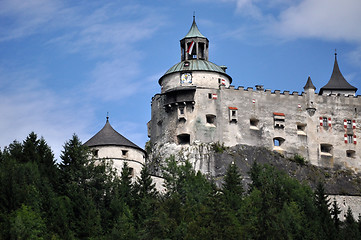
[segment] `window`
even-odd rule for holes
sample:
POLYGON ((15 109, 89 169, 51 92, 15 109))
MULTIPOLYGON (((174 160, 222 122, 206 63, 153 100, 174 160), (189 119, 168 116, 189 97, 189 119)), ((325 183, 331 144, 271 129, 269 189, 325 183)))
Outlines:
POLYGON ((190 144, 190 135, 188 134, 181 134, 177 136, 178 144, 184 145, 185 144, 190 144))
POLYGON ((331 144, 321 144, 320 147, 321 155, 328 156, 332 156, 332 152, 333 148, 331 144))
POLYGON ((212 99, 212 93, 208 93, 208 98, 211 99, 212 99))
POLYGON ((349 143, 353 143, 353 135, 352 134, 348 134, 347 137, 347 142, 349 143))
POLYGON ((92 151, 94 157, 98 157, 99 150, 97 149, 96 149, 92 151))
POLYGON ((346 156, 350 158, 355 158, 356 154, 357 153, 353 150, 347 150, 346 152, 346 156))
POLYGON ((233 121, 233 123, 237 123, 238 118, 237 117, 238 108, 236 107, 229 107, 229 120, 232 124, 233 121))
POLYGON ((122 150, 122 156, 127 156, 128 152, 128 150, 122 150))
POLYGON ((277 137, 273 139, 273 143, 275 147, 280 147, 285 141, 286 140, 280 137, 277 137))
POLYGON ((331 118, 329 117, 322 117, 318 118, 320 119, 320 126, 323 126, 324 129, 327 130, 332 127, 331 120, 331 118))
POLYGON ((257 119, 252 118, 251 120, 250 118, 250 129, 256 130, 260 130, 258 128, 259 120, 257 119))
POLYGON ((207 114, 206 117, 206 123, 213 125, 215 125, 216 120, 216 116, 211 114, 207 114))
POLYGON ((347 122, 347 129, 352 129, 352 120, 348 119, 347 122))
POLYGON ((327 117, 323 117, 323 126, 326 127, 328 126, 328 122, 327 117))
POLYGON ((285 125, 284 123, 285 121, 285 114, 281 113, 277 113, 275 112, 273 113, 274 117, 274 128, 277 129, 284 129, 285 125))
POLYGON ((181 121, 185 121, 186 119, 186 113, 185 115, 186 110, 186 106, 185 105, 183 106, 179 106, 178 109, 178 119, 181 121))
POLYGON ((297 123, 297 134, 300 135, 306 135, 305 128, 306 130, 306 124, 302 123, 297 123))

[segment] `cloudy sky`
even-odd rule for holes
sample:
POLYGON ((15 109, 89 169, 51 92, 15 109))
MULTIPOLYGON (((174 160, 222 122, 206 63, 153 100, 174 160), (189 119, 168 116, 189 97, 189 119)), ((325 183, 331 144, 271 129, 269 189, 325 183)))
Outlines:
POLYGON ((146 123, 150 120, 150 103, 152 96, 160 91, 158 80, 170 67, 180 61, 179 40, 186 35, 191 25, 194 10, 199 29, 210 41, 209 60, 219 65, 226 65, 235 86, 253 87, 259 83, 272 90, 301 91, 309 75, 318 90, 328 82, 332 72, 335 48, 337 49, 339 66, 346 79, 361 92, 361 0, 188 0, 178 1, 154 0, 150 1, 124 0, 120 1, 110 0, 95 1, 85 0, 0 0, 0 148, 2 149, 14 140, 22 141, 32 131, 45 138, 58 159, 65 142, 75 133, 85 142, 103 127, 108 111, 112 126, 119 132, 143 148, 147 139, 146 123))

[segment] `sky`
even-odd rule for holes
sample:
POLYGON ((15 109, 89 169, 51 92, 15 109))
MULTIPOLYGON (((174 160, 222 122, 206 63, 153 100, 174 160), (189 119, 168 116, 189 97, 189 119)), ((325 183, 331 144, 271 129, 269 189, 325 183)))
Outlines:
POLYGON ((210 40, 209 60, 215 64, 228 66, 227 72, 233 79, 232 85, 248 87, 263 85, 267 89, 301 93, 309 75, 318 90, 329 81, 333 69, 335 48, 341 72, 350 84, 358 88, 357 96, 361 94, 361 0, 184 0, 180 1, 158 0, 104 0, 100 1, 84 0, 0 0, 0 150, 16 140, 21 142, 33 131, 40 137, 44 137, 58 161, 65 143, 75 134, 85 143, 105 125, 107 113, 114 129, 143 148, 148 138, 146 125, 150 118, 151 97, 160 92, 159 79, 169 68, 180 61, 180 41, 191 28, 194 11, 199 31, 210 40))

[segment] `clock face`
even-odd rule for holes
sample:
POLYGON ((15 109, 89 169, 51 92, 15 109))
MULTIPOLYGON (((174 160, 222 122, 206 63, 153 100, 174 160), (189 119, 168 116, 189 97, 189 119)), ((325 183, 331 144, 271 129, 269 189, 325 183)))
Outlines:
POLYGON ((192 83, 192 77, 191 73, 183 73, 181 76, 181 83, 192 83))

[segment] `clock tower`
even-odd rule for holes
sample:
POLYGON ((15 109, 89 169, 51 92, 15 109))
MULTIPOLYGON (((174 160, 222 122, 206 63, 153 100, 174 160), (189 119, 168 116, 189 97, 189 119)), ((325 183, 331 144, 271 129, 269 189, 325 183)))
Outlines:
POLYGON ((172 143, 181 146, 185 144, 192 144, 196 142, 217 142, 221 129, 214 128, 217 124, 217 109, 219 108, 217 100, 218 92, 223 87, 228 88, 233 79, 226 72, 226 67, 217 65, 209 61, 209 41, 198 29, 194 15, 193 21, 190 29, 184 38, 180 39, 181 57, 181 61, 173 66, 158 80, 161 87, 161 93, 155 95, 152 99, 152 107, 151 120, 148 124, 148 134, 153 145, 161 145, 167 143, 172 143))

